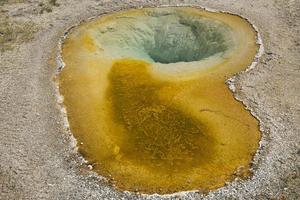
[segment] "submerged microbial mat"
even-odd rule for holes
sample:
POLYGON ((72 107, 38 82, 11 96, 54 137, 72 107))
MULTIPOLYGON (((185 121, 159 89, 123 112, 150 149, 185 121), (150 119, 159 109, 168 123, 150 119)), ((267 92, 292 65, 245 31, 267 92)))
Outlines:
POLYGON ((245 69, 250 65, 257 51, 256 32, 246 20, 231 14, 210 12, 194 8, 169 8, 153 8, 133 9, 110 14, 89 22, 84 23, 70 31, 62 47, 62 56, 65 66, 59 76, 60 92, 63 96, 71 130, 78 142, 79 150, 97 173, 109 179, 119 189, 151 194, 156 193, 163 194, 189 190, 206 191, 220 187, 237 176, 242 178, 249 176, 250 163, 257 149, 260 136, 258 122, 244 107, 240 102, 236 101, 224 82, 236 73, 245 69))

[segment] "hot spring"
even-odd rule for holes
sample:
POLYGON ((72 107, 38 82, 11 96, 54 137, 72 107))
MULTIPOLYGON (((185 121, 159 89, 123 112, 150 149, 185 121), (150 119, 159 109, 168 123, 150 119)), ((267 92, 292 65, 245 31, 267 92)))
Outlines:
POLYGON ((59 75, 59 88, 64 101, 71 130, 78 142, 79 151, 98 174, 105 177, 119 189, 124 190, 163 194, 189 190, 208 191, 222 186, 236 177, 245 178, 250 175, 249 166, 254 154, 257 150, 260 137, 258 122, 245 108, 240 102, 236 101, 224 82, 236 73, 245 69, 251 64, 258 48, 256 41, 256 32, 248 22, 242 18, 231 14, 210 12, 201 9, 191 8, 167 8, 153 8, 133 9, 109 14, 88 22, 83 23, 70 31, 62 46, 62 56, 65 66, 59 75))

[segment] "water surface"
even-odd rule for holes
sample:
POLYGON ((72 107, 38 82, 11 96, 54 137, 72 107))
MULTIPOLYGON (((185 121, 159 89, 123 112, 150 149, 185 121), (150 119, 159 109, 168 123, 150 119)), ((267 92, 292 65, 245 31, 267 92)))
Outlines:
POLYGON ((60 91, 64 98, 71 130, 78 141, 79 150, 99 174, 110 179, 118 189, 162 194, 195 189, 206 191, 220 187, 237 176, 242 177, 249 176, 249 164, 257 148, 260 137, 257 120, 248 112, 240 102, 236 101, 225 83, 229 77, 250 65, 257 51, 256 34, 251 25, 245 20, 237 16, 223 13, 215 13, 193 8, 144 8, 119 12, 103 16, 96 20, 82 24, 71 31, 63 45, 62 56, 66 65, 59 77, 60 91))

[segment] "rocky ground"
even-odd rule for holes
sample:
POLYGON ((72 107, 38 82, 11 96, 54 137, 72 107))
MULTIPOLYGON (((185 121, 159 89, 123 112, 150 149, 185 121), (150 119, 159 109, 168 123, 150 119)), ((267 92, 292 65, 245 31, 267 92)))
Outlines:
POLYGON ((89 0, 85 1, 77 0, 0 0, 0 138, 0 199, 159 199, 163 198, 194 199, 300 199, 300 54, 300 2, 296 0, 259 0, 253 1, 217 0, 213 1, 205 0, 181 0, 167 1, 141 0, 137 1, 123 0, 89 0), (56 100, 56 88, 53 79, 57 71, 56 57, 58 53, 58 44, 61 37, 68 28, 87 18, 120 9, 131 7, 168 5, 177 5, 179 4, 192 5, 227 11, 241 15, 247 18, 256 25, 262 37, 265 49, 264 53, 256 67, 235 77, 234 82, 236 88, 235 96, 245 104, 260 121, 260 125, 263 135, 260 148, 253 161, 253 176, 246 180, 237 180, 224 187, 206 194, 195 192, 188 192, 162 196, 117 191, 108 186, 106 182, 90 170, 88 164, 82 163, 71 134, 64 127, 64 120, 56 100))

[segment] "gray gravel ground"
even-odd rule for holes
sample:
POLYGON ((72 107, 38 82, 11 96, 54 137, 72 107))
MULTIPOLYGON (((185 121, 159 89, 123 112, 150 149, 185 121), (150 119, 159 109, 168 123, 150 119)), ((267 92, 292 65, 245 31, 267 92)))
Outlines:
MULTIPOLYGON (((254 1, 240 0, 217 0, 213 1, 205 0, 187 0, 161 1, 147 0, 141 1, 119 0, 60 0, 54 6, 53 1, 26 0, 20 1, 0 0, 0 15, 7 16, 12 23, 29 22, 34 24, 36 31, 28 30, 34 37, 30 40, 22 41, 22 39, 7 40, 5 44, 14 47, 0 52, 0 191, 0 199, 136 199, 284 199, 300 199, 300 43, 300 0, 258 0, 254 1), (253 176, 247 180, 237 180, 224 187, 204 195, 196 192, 189 192, 163 196, 155 195, 143 195, 136 193, 120 192, 106 185, 105 181, 89 170, 88 165, 81 162, 72 137, 63 125, 63 117, 56 102, 56 89, 53 78, 57 71, 57 67, 53 59, 57 56, 59 39, 68 28, 82 20, 115 10, 132 7, 163 5, 187 4, 232 12, 244 16, 256 25, 262 37, 265 49, 264 53, 256 67, 235 77, 234 82, 236 88, 235 96, 242 101, 253 114, 259 118, 263 137, 260 148, 253 162, 253 176)), ((0 32, 0 39, 5 37, 5 33, 0 32)))

